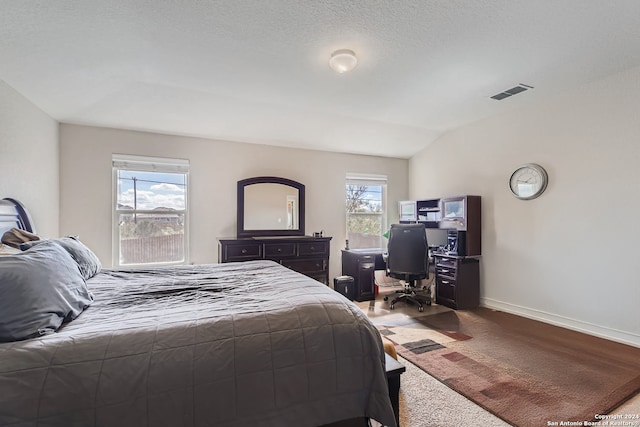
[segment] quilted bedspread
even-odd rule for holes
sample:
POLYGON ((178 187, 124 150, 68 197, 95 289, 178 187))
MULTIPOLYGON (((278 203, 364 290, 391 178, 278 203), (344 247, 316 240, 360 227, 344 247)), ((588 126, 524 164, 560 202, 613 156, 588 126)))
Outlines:
POLYGON ((343 419, 366 416, 388 425, 396 425, 387 390, 381 339, 376 329, 357 307, 327 286, 270 261, 171 267, 145 270, 104 270, 87 282, 96 301, 75 320, 63 326, 58 332, 40 338, 0 345, 0 425, 25 426, 317 426, 343 419))

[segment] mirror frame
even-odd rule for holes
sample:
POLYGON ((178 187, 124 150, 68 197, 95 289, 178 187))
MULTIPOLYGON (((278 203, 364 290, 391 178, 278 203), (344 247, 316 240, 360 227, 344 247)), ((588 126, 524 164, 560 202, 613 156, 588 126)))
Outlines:
POLYGON ((268 176, 248 178, 237 182, 237 237, 272 236, 305 236, 305 186, 299 182, 284 178, 268 176), (244 190, 246 186, 257 184, 265 184, 263 183, 277 184, 281 184, 298 189, 298 219, 299 227, 295 230, 286 229, 278 230, 246 230, 244 227, 244 208, 245 204, 244 195, 244 190))

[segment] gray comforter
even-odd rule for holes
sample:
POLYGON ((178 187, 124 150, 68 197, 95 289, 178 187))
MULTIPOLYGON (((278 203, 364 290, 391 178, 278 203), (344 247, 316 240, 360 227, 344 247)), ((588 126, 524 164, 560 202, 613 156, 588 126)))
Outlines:
POLYGON ((105 270, 87 282, 96 302, 76 319, 65 325, 56 333, 35 339, 0 345, 0 425, 37 426, 317 426, 338 420, 366 416, 388 425, 396 425, 388 396, 381 339, 376 329, 356 306, 328 287, 270 261, 257 261, 203 266, 186 266, 139 271, 105 270))

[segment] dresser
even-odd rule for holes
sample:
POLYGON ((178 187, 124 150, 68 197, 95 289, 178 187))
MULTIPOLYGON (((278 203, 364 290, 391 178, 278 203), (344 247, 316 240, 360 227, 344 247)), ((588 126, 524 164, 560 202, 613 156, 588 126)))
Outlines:
POLYGON ((315 279, 327 285, 329 284, 329 271, 330 237, 292 236, 266 237, 235 238, 224 238, 218 239, 218 262, 221 263, 257 260, 273 260, 292 270, 299 272, 315 279))

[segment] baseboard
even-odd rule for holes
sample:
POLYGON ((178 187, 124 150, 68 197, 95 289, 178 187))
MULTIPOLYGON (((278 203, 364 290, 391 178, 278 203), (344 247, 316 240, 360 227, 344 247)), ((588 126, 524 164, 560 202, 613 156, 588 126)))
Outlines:
POLYGON ((489 298, 481 298, 480 305, 489 308, 509 313, 573 330, 602 338, 636 347, 640 347, 640 335, 611 328, 604 327, 590 323, 550 313, 489 298))

